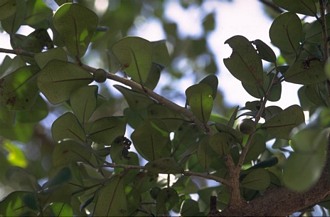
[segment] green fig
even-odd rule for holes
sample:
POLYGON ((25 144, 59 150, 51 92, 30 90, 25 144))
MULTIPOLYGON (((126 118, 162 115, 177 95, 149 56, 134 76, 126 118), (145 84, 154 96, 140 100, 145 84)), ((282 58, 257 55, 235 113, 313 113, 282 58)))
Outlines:
POLYGON ((106 81, 107 77, 107 72, 105 70, 101 69, 98 69, 94 72, 93 77, 94 75, 94 80, 99 83, 102 83, 106 81))
POLYGON ((239 127, 240 132, 244 133, 242 134, 247 134, 249 135, 253 133, 254 131, 255 133, 256 128, 256 124, 253 120, 249 119, 243 119, 241 123, 240 122, 238 129, 239 127))

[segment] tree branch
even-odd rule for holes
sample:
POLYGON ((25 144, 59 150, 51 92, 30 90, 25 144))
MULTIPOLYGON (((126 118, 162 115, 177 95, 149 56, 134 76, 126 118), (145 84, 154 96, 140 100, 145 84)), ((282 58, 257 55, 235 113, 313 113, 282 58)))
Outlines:
POLYGON ((26 51, 21 49, 16 49, 14 50, 10 49, 0 48, 0 53, 6 53, 20 55, 31 57, 34 57, 35 54, 31 52, 26 51))

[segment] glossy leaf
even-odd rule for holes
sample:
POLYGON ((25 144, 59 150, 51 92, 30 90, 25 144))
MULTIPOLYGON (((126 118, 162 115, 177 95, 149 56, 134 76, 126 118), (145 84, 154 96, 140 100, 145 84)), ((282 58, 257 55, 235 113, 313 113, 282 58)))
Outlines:
POLYGON ((96 14, 92 11, 85 7, 79 4, 74 4, 68 3, 62 5, 56 12, 53 18, 54 27, 58 32, 61 36, 64 41, 65 45, 70 53, 74 56, 78 57, 82 57, 85 53, 92 38, 98 24, 98 18, 96 14))
POLYGON ((324 65, 319 61, 309 61, 301 60, 292 64, 289 68, 284 74, 285 81, 298 84, 302 84, 306 85, 315 84, 326 80, 326 76, 324 70, 324 65))
POLYGON ((242 187, 254 190, 265 190, 270 184, 270 178, 269 174, 266 170, 262 169, 256 169, 254 170, 253 170, 246 175, 241 182, 241 185, 242 187))
POLYGON ((288 1, 284 0, 273 0, 274 3, 279 6, 289 11, 306 15, 312 16, 316 16, 317 12, 317 7, 316 9, 315 1, 309 0, 292 0, 288 1))
POLYGON ((54 121, 51 128, 52 134, 54 141, 59 141, 68 139, 72 139, 77 141, 80 142, 85 142, 86 138, 85 132, 84 131, 76 116, 70 112, 67 112, 54 121))
POLYGON ((291 153, 290 157, 287 160, 283 169, 283 181, 286 186, 292 190, 297 191, 306 191, 316 183, 321 175, 326 158, 326 152, 324 147, 314 152, 308 153, 291 153))
POLYGON ((294 13, 290 12, 286 12, 277 17, 273 22, 270 28, 269 32, 270 38, 272 43, 279 48, 282 52, 289 53, 296 53, 298 50, 300 46, 300 41, 301 43, 303 35, 302 32, 302 25, 300 20, 298 16, 294 13))
POLYGON ((277 114, 273 117, 267 120, 261 127, 265 129, 270 134, 279 138, 288 139, 291 131, 293 128, 304 122, 304 114, 302 108, 297 105, 292 105, 281 112, 277 114))
POLYGON ((136 37, 126 37, 117 42, 113 45, 111 49, 114 55, 117 59, 121 65, 124 71, 135 81, 141 84, 146 83, 152 64, 152 46, 150 42, 142 38, 136 37))
POLYGON ((154 126, 151 122, 146 122, 138 128, 132 133, 131 137, 134 144, 134 146, 140 155, 144 158, 149 161, 158 159, 164 157, 168 157, 170 153, 169 154, 169 150, 165 149, 169 141, 169 137, 167 133, 163 131, 159 128, 154 126))
POLYGON ((223 60, 225 65, 232 75, 242 82, 246 83, 250 85, 255 85, 259 87, 263 87, 264 79, 264 74, 262 66, 262 62, 257 52, 249 40, 242 36, 234 36, 226 41, 225 43, 228 43, 233 50, 233 51, 230 57, 223 60))
POLYGON ((3 20, 9 17, 15 13, 16 11, 17 4, 16 1, 10 0, 1 0, 0 3, 0 20, 3 20))
POLYGON ((0 105, 6 106, 9 109, 18 110, 22 110, 29 109, 34 104, 37 97, 39 93, 36 81, 37 79, 37 69, 32 66, 24 66, 19 68, 15 71, 0 79, 0 105))
POLYGON ((93 213, 93 216, 123 216, 128 215, 127 210, 127 201, 124 186, 125 188, 122 178, 118 176, 114 176, 108 181, 110 182, 105 183, 105 186, 99 189, 96 195, 95 201, 95 205, 93 213))
POLYGON ((261 59, 265 60, 269 62, 275 63, 276 61, 276 56, 274 52, 266 43, 261 40, 257 39, 258 40, 254 40, 253 43, 256 47, 259 55, 261 59))
POLYGON ((126 124, 125 118, 121 117, 117 117, 113 116, 114 117, 106 117, 96 120, 93 122, 88 130, 88 137, 97 143, 109 145, 114 141, 116 137, 121 136, 125 134, 126 124))
POLYGON ((186 92, 186 97, 191 110, 197 118, 201 121, 205 123, 209 120, 210 116, 213 106, 213 101, 212 94, 213 94, 212 90, 210 86, 206 84, 201 83, 199 84, 193 85, 186 89, 185 94, 186 92))
POLYGON ((98 87, 93 85, 94 86, 85 86, 78 89, 71 94, 70 99, 70 104, 73 111, 75 115, 78 119, 81 124, 85 124, 89 119, 93 113, 96 108, 97 98, 98 87))
POLYGON ((78 66, 74 64, 58 60, 52 60, 43 68, 38 77, 38 87, 46 97, 51 103, 56 104, 63 102, 69 99, 72 92, 78 88, 86 85, 93 81, 93 76, 78 66))
POLYGON ((88 162, 90 158, 91 154, 91 149, 89 148, 85 145, 81 143, 79 143, 73 140, 66 140, 60 142, 56 144, 54 150, 52 154, 52 162, 55 167, 69 165, 70 163, 83 162, 88 162))

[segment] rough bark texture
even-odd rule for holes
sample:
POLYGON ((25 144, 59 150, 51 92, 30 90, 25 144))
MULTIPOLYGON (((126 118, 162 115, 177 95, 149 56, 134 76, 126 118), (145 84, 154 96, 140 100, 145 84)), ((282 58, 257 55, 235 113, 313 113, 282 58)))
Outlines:
POLYGON ((307 191, 302 193, 293 192, 283 187, 274 187, 265 191, 263 195, 251 201, 239 204, 241 206, 230 206, 226 209, 219 213, 214 214, 211 216, 287 216, 293 213, 307 208, 313 206, 318 203, 322 201, 326 196, 330 195, 330 166, 329 149, 328 152, 328 159, 325 167, 321 177, 317 183, 313 187, 307 191))

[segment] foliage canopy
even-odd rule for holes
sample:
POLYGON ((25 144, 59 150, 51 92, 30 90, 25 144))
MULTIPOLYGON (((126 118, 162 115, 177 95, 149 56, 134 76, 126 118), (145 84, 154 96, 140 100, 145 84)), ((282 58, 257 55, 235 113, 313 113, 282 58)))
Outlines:
MULTIPOLYGON (((269 34, 272 44, 281 51, 277 57, 271 47, 259 39, 250 40, 240 35, 234 36, 223 42, 230 46, 233 53, 222 61, 232 75, 239 80, 244 88, 256 101, 247 101, 243 108, 227 108, 221 101, 214 57, 207 51, 205 35, 198 39, 183 38, 179 36, 176 25, 163 18, 162 6, 166 1, 155 1, 150 3, 154 11, 144 12, 160 19, 170 41, 149 41, 128 33, 136 18, 146 7, 142 1, 117 1, 101 14, 94 6, 93 1, 54 1, 59 7, 55 9, 41 0, 0 0, 0 18, 2 30, 10 36, 11 50, 1 48, 0 52, 16 54, 14 58, 6 56, 0 67, 0 120, 1 166, 0 182, 9 191, 0 202, 0 214, 6 216, 141 216, 167 215, 173 211, 183 216, 228 215, 288 215, 318 205, 326 212, 329 207, 330 182, 327 150, 329 145, 330 105, 328 26, 329 17, 326 13, 326 1, 302 0, 274 0, 267 4, 284 12, 277 15, 270 28, 269 34), (179 57, 191 63, 202 57, 207 57, 207 65, 192 64, 191 69, 199 71, 195 83, 187 88, 181 95, 173 86, 166 84, 159 88, 160 78, 165 74, 175 81, 184 76, 175 63, 179 57), (268 105, 268 101, 277 102, 283 93, 281 85, 285 82, 300 84, 299 95, 300 105, 292 105, 286 108, 268 105), (186 105, 182 107, 169 98, 177 95, 185 99, 186 105), (25 24, 33 29, 30 34, 24 35, 16 33, 25 24), (305 124, 304 110, 310 113, 310 120, 305 124), (207 180, 214 180, 218 185, 209 188, 207 180), (197 194, 199 199, 193 200, 191 194, 197 194), (307 23, 301 16, 310 17, 307 23)), ((214 29, 214 13, 205 14, 203 25, 205 33, 214 29)))

